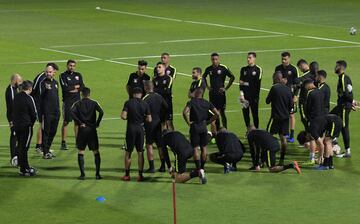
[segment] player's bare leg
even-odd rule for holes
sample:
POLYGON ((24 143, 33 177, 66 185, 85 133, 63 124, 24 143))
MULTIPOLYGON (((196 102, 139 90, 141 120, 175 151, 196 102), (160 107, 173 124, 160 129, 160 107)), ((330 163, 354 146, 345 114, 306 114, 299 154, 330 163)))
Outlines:
POLYGON ((198 171, 200 168, 200 160, 198 151, 200 150, 200 147, 195 147, 194 150, 194 154, 193 156, 196 168, 198 171))
POLYGON ((68 134, 68 122, 64 121, 63 122, 61 134, 61 150, 68 150, 66 143, 66 139, 68 134))
POLYGON ((283 135, 279 135, 281 142, 281 153, 280 157, 279 166, 283 166, 284 165, 284 161, 287 149, 287 140, 285 136, 283 135))
POLYGON ((143 173, 144 161, 144 157, 143 152, 138 152, 138 170, 139 174, 137 180, 138 182, 139 180, 139 182, 144 180, 143 173))
POLYGON ((130 181, 130 174, 131 158, 131 153, 126 151, 125 154, 124 160, 125 166, 125 174, 122 178, 123 181, 130 181))

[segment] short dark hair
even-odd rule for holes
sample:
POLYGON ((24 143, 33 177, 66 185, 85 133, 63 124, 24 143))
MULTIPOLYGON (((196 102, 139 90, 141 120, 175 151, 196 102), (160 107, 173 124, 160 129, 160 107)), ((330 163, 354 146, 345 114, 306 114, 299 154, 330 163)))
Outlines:
POLYGON ((160 55, 162 56, 170 56, 169 53, 165 52, 160 55))
POLYGON ((317 74, 320 76, 324 77, 325 79, 327 76, 327 74, 325 70, 319 70, 317 74))
POLYGON ((59 69, 58 65, 52 62, 48 63, 47 63, 46 67, 50 67, 49 66, 53 68, 54 70, 58 71, 59 69))
POLYGON ((139 66, 147 66, 148 65, 147 61, 143 60, 139 60, 138 63, 139 66))
POLYGON ((219 54, 215 52, 211 54, 211 57, 219 57, 219 54))
POLYGON ((199 67, 195 67, 192 69, 201 74, 202 73, 202 69, 199 67))
POLYGON ((291 57, 290 53, 288 52, 282 52, 281 55, 283 57, 291 57))
POLYGON ((67 61, 67 65, 71 64, 72 63, 76 64, 76 61, 72 59, 70 59, 67 61))
POLYGON ((314 81, 314 80, 310 78, 308 78, 303 81, 303 85, 306 86, 307 84, 311 84, 312 83, 313 85, 314 81))
POLYGON ((300 59, 299 61, 298 59, 297 66, 299 66, 303 64, 308 64, 308 62, 304 59, 300 59))
POLYGON ((85 97, 89 97, 90 96, 90 92, 91 92, 90 88, 86 87, 82 87, 84 88, 81 90, 81 92, 84 98, 85 97))
POLYGON ((335 63, 338 64, 344 67, 345 69, 347 66, 347 62, 344 60, 339 60, 335 63))
POLYGON ((251 55, 256 58, 257 56, 255 52, 248 52, 248 56, 251 55))
POLYGON ((273 83, 280 83, 282 78, 284 78, 284 77, 281 71, 277 71, 273 73, 273 83))
POLYGON ((140 87, 136 87, 132 89, 132 94, 138 94, 143 93, 143 91, 140 87))
POLYGON ((196 97, 204 96, 203 95, 204 91, 201 87, 197 87, 194 91, 195 98, 196 97))
POLYGON ((26 80, 27 81, 23 81, 20 88, 24 91, 28 90, 33 87, 33 82, 32 81, 26 80))
POLYGON ((305 143, 310 141, 311 140, 309 135, 306 131, 302 131, 298 134, 297 139, 300 145, 304 145, 305 143))

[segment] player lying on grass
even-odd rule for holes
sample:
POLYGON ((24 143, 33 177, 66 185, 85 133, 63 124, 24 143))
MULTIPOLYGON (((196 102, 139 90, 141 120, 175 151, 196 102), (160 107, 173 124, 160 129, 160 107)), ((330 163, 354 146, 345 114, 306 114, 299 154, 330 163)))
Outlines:
POLYGON ((85 179, 84 164, 84 154, 86 147, 93 151, 95 162, 96 172, 95 176, 97 180, 102 179, 100 175, 100 168, 101 160, 99 150, 99 143, 98 136, 96 128, 99 127, 101 121, 104 113, 102 109, 98 103, 90 98, 90 89, 84 86, 81 91, 82 99, 78 101, 72 106, 71 111, 71 115, 75 122, 78 127, 78 133, 76 137, 76 143, 78 150, 78 161, 80 172, 81 173, 78 179, 83 180, 85 179), (97 115, 96 114, 98 111, 98 118, 96 119, 97 115))
POLYGON ((260 158, 262 162, 266 162, 270 172, 274 172, 275 173, 283 171, 291 168, 296 170, 300 175, 301 171, 296 160, 291 163, 286 165, 280 166, 276 166, 276 154, 280 149, 280 145, 278 140, 269 133, 263 130, 256 129, 254 126, 250 126, 247 137, 248 141, 253 164, 250 170, 255 171, 260 171, 260 158))
POLYGON ((319 151, 319 156, 318 160, 319 166, 315 169, 322 170, 334 169, 333 162, 333 140, 338 137, 341 131, 342 127, 342 122, 341 118, 336 115, 330 114, 325 115, 317 117, 311 123, 309 128, 309 132, 303 131, 299 133, 297 138, 299 143, 303 145, 304 144, 312 140, 315 140, 319 151))
MULTIPOLYGON (((163 150, 166 151, 168 146, 174 154, 175 158, 174 164, 174 168, 171 168, 169 171, 176 182, 180 183, 184 183, 193 178, 199 177, 200 183, 205 184, 207 181, 204 170, 203 169, 197 170, 193 170, 189 173, 186 172, 186 165, 188 160, 193 156, 194 152, 193 148, 190 143, 183 134, 177 131, 171 131, 165 130, 163 133, 163 139, 164 145, 163 150)), ((164 153, 165 159, 166 161, 170 161, 168 153, 164 153)))
POLYGON ((230 172, 231 171, 235 171, 236 169, 236 163, 240 161, 242 158, 245 151, 245 147, 235 134, 227 131, 226 128, 222 127, 215 137, 217 146, 219 150, 219 152, 214 153, 210 154, 209 158, 212 162, 220 164, 224 166, 224 173, 226 174, 230 172))

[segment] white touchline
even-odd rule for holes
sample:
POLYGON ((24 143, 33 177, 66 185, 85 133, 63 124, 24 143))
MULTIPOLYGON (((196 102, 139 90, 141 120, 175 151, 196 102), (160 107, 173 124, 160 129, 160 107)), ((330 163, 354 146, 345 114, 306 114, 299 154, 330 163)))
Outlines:
MULTIPOLYGON (((356 48, 360 47, 360 45, 347 45, 345 46, 339 46, 319 47, 314 47, 298 48, 294 48, 274 49, 266 49, 258 50, 254 49, 245 51, 222 52, 217 52, 222 55, 242 54, 246 54, 250 51, 254 51, 258 53, 276 52, 289 51, 299 51, 316 50, 333 49, 352 48, 356 48)), ((113 58, 109 60, 122 60, 135 59, 144 58, 142 59, 151 58, 159 58, 159 55, 150 55, 146 56, 139 56, 123 57, 113 58)), ((182 54, 172 54, 171 57, 183 57, 204 56, 208 56, 213 52, 208 52, 206 53, 202 53, 182 54)))
POLYGON ((99 58, 86 55, 75 53, 70 52, 66 51, 62 51, 48 48, 40 48, 41 50, 48 51, 57 52, 59 53, 71 55, 83 57, 97 60, 103 60, 99 58))
POLYGON ((252 39, 269 38, 273 38, 287 36, 289 35, 285 34, 277 34, 275 35, 267 35, 247 36, 242 36, 224 37, 204 38, 183 39, 171 40, 167 40, 151 42, 144 42, 146 41, 138 42, 122 42, 102 43, 95 43, 83 44, 63 45, 56 45, 50 46, 47 48, 62 48, 83 47, 104 46, 129 45, 137 45, 154 44, 152 43, 161 44, 170 43, 191 42, 208 41, 223 40, 227 40, 248 39, 252 39))
POLYGON ((256 29, 244 27, 235 26, 227 25, 212 23, 196 21, 187 20, 183 20, 172 18, 156 16, 149 15, 147 14, 143 14, 130 12, 117 10, 107 9, 103 9, 101 8, 96 10, 102 11, 116 13, 129 15, 143 17, 155 19, 172 21, 175 22, 179 22, 195 24, 211 26, 215 26, 224 28, 228 28, 242 30, 248 31, 259 32, 274 34, 286 34, 286 33, 271 31, 259 29, 256 29))
POLYGON ((349 41, 345 40, 334 39, 328 38, 319 37, 311 36, 298 36, 298 37, 310 39, 322 40, 327 41, 335 42, 346 43, 360 45, 360 42, 349 41))

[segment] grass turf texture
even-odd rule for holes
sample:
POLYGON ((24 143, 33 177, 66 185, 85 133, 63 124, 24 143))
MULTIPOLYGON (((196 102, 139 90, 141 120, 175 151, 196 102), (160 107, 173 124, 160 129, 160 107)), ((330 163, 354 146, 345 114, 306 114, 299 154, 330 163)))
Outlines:
MULTIPOLYGON (((16 71, 30 80, 42 70, 46 61, 64 60, 71 58, 79 60, 94 57, 99 60, 78 63, 78 70, 83 74, 86 85, 92 88, 92 97, 100 102, 105 112, 105 118, 119 117, 123 104, 127 97, 124 86, 129 75, 136 67, 105 61, 113 58, 136 57, 136 59, 117 59, 113 61, 135 64, 139 56, 156 55, 166 51, 172 54, 184 54, 220 52, 236 52, 221 55, 221 61, 232 70, 238 82, 240 67, 246 64, 246 52, 250 50, 258 51, 258 63, 264 70, 262 87, 270 89, 272 69, 280 63, 280 49, 329 47, 348 46, 344 48, 335 48, 312 50, 290 50, 294 65, 298 59, 317 60, 322 68, 328 72, 328 81, 332 90, 332 102, 336 101, 336 77, 333 71, 336 59, 345 59, 349 64, 348 72, 353 82, 355 97, 359 98, 359 80, 360 36, 350 36, 348 30, 351 26, 360 27, 360 3, 356 1, 302 1, 298 2, 270 1, 186 1, 107 1, 102 3, 95 1, 33 1, 0 1, 0 82, 1 92, 5 92, 9 76, 16 71), (186 20, 214 23, 280 32, 294 35, 268 38, 165 43, 159 41, 185 39, 256 36, 273 34, 232 28, 158 19, 113 12, 94 10, 98 5, 102 8, 186 20), (61 45, 75 45, 118 42, 148 42, 140 45, 110 45, 55 47, 61 45), (301 38, 300 35, 304 35, 345 40, 359 43, 347 43, 301 38), (64 53, 43 50, 39 48, 47 48, 68 52, 64 53), (274 49, 279 51, 260 52, 274 49), (23 63, 43 61, 44 63, 23 63)), ((15 168, 9 168, 8 127, 0 126, 0 216, 3 223, 21 223, 25 221, 40 223, 172 223, 171 181, 167 174, 151 174, 149 182, 141 183, 134 182, 125 183, 118 180, 123 174, 123 152, 122 147, 126 122, 118 120, 104 120, 99 129, 102 158, 102 174, 105 179, 101 181, 94 181, 93 155, 88 151, 85 157, 87 180, 82 182, 75 179, 79 175, 72 133, 68 139, 70 151, 59 151, 60 131, 56 137, 53 148, 58 157, 51 161, 42 160, 32 147, 29 155, 31 164, 39 169, 39 176, 30 179, 17 177, 15 168), (95 199, 103 195, 107 201, 98 204, 95 199)), ((227 222, 244 223, 308 223, 317 222, 336 223, 357 223, 359 206, 360 169, 358 165, 360 154, 358 148, 360 141, 357 137, 360 129, 358 113, 351 113, 352 159, 335 159, 336 170, 325 172, 304 169, 302 175, 297 175, 292 170, 279 174, 270 174, 266 171, 256 174, 246 171, 250 164, 249 153, 239 164, 239 172, 223 175, 222 167, 207 162, 208 185, 199 186, 195 180, 187 184, 177 185, 178 223, 223 223, 227 222)), ((244 124, 237 99, 239 92, 236 84, 227 93, 227 109, 236 112, 228 113, 229 129, 242 137, 245 133, 244 124)), ((180 72, 190 74, 192 67, 197 66, 204 68, 210 64, 208 55, 182 57, 173 57, 171 62, 180 72)), ((183 75, 178 75, 174 83, 174 113, 180 113, 187 100, 186 93, 192 79, 183 75)), ((309 154, 295 144, 289 144, 287 160, 306 161, 309 154)), ((175 128, 188 134, 188 128, 180 116, 175 116, 175 128)), ((269 118, 269 109, 260 111, 260 126, 264 129, 269 118)), ((1 101, 1 124, 6 125, 5 102, 1 101)), ((264 102, 267 92, 262 90, 260 108, 269 108, 264 102)), ((132 177, 136 176, 136 155, 134 155, 132 177)), ((158 61, 157 57, 147 59, 152 66, 158 61)), ((61 72, 65 69, 65 63, 59 62, 61 72)), ((298 121, 296 131, 300 131, 302 125, 298 121)), ((216 150, 213 145, 208 148, 211 153, 216 150)), ((147 72, 152 75, 152 68, 147 72)))

